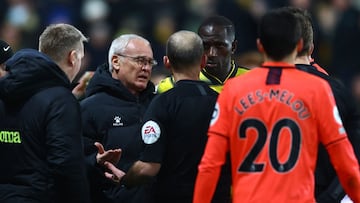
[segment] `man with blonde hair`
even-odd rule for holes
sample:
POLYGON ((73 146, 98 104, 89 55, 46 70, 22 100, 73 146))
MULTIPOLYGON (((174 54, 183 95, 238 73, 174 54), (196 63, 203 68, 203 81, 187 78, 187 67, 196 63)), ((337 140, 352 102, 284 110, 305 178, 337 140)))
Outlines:
POLYGON ((80 69, 81 61, 84 55, 84 44, 87 40, 81 32, 73 26, 68 24, 54 24, 49 26, 44 30, 39 39, 39 51, 31 49, 24 49, 17 52, 6 64, 9 72, 0 82, 0 159, 3 164, 0 170, 0 202, 89 202, 89 191, 85 173, 83 152, 81 138, 81 132, 80 110, 78 102, 71 92, 71 82, 80 69))

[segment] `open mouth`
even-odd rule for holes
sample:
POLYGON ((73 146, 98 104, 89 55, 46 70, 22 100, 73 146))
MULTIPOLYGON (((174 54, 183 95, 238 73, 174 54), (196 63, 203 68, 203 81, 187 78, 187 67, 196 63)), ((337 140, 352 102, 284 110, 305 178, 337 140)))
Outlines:
POLYGON ((217 67, 217 63, 208 63, 207 62, 206 67, 212 67, 210 68, 214 67, 217 67))
POLYGON ((149 77, 144 75, 139 75, 138 78, 142 80, 148 80, 149 77))

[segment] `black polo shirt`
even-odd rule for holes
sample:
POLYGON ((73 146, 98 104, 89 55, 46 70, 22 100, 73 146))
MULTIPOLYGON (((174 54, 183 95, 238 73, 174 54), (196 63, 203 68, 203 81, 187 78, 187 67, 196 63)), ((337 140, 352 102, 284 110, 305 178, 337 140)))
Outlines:
POLYGON ((194 186, 197 173, 197 168, 203 154, 207 138, 207 131, 217 97, 217 93, 210 88, 205 82, 199 81, 182 80, 177 82, 171 90, 157 96, 150 105, 144 118, 141 135, 146 146, 140 161, 149 162, 161 163, 161 168, 155 186, 155 199, 158 201, 174 202, 176 200, 180 200, 184 202, 191 202, 192 200, 194 186))

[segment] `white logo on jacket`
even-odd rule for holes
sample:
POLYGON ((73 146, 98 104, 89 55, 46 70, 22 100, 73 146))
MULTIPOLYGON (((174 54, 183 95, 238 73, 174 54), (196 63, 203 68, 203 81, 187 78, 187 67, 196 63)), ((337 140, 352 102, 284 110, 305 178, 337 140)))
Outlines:
POLYGON ((10 48, 10 46, 6 47, 3 47, 3 49, 6 53, 10 48))
POLYGON ((148 121, 143 125, 141 130, 142 138, 145 144, 152 144, 156 142, 160 137, 161 131, 159 125, 155 122, 151 120, 149 121, 148 121))
POLYGON ((120 116, 116 116, 115 115, 114 120, 113 126, 123 126, 123 123, 121 121, 121 117, 120 116))

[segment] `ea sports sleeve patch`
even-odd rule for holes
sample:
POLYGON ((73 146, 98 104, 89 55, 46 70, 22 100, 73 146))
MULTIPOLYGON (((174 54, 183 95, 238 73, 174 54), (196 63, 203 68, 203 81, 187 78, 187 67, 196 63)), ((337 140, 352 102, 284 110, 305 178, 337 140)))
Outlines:
POLYGON ((149 120, 142 126, 141 135, 142 133, 142 140, 143 140, 145 144, 152 144, 156 142, 160 137, 161 131, 159 126, 155 121, 149 120))

